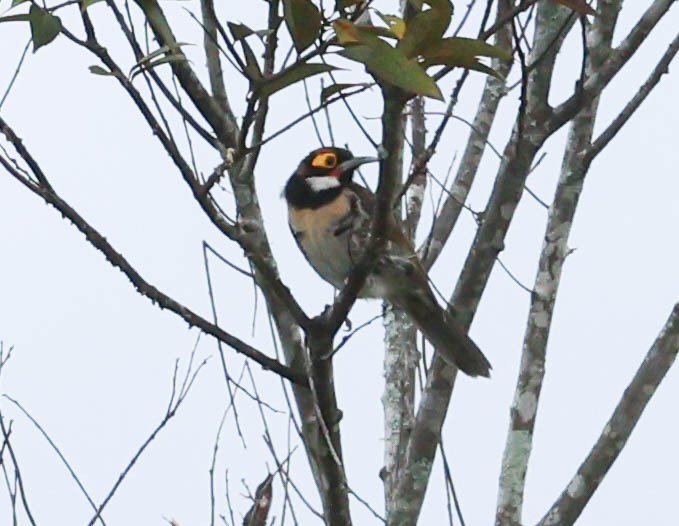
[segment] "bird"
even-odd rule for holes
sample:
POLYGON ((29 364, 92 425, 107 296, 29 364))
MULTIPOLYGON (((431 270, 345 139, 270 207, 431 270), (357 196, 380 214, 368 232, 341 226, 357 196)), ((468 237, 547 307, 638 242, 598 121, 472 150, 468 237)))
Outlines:
MULTIPOLYGON (((376 206, 376 197, 369 189, 353 181, 353 175, 356 168, 366 163, 378 161, 376 157, 355 157, 349 150, 335 147, 322 147, 311 152, 302 160, 285 185, 283 195, 287 203, 290 229, 303 255, 318 274, 337 289, 341 290, 355 265, 361 258, 370 237, 372 215, 376 206)), ((379 258, 358 294, 362 298, 379 298, 404 311, 446 362, 454 365, 469 376, 490 377, 491 364, 453 315, 439 305, 429 283, 429 278, 413 246, 405 235, 396 216, 392 214, 387 219, 387 247, 383 256, 379 258)))

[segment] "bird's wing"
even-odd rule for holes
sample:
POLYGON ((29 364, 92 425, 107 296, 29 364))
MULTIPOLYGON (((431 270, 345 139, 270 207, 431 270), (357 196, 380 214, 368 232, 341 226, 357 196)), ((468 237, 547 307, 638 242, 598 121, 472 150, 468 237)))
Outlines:
MULTIPOLYGON (((403 232, 402 224, 397 217, 392 214, 387 218, 388 224, 388 240, 397 244, 400 250, 414 254, 415 250, 410 242, 403 232)), ((357 195, 363 208, 371 218, 375 212, 377 203, 375 195, 368 189, 358 184, 352 182, 348 188, 357 195)))
MULTIPOLYGON (((387 232, 387 237, 390 242, 388 250, 387 257, 392 259, 397 265, 405 270, 411 278, 423 283, 428 283, 427 273, 419 258, 413 245, 404 232, 401 222, 395 215, 391 214, 388 219, 387 232)), ((367 213, 372 217, 376 208, 376 197, 371 191, 364 187, 352 182, 349 187, 359 198, 367 213)))

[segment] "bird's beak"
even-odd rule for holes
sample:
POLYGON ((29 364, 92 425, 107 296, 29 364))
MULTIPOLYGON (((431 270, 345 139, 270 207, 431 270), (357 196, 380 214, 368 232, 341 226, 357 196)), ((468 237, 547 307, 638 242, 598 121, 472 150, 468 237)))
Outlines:
POLYGON ((345 161, 338 165, 334 171, 338 174, 341 174, 348 171, 356 168, 361 165, 368 163, 374 162, 378 162, 380 159, 376 157, 355 157, 346 161, 345 161))

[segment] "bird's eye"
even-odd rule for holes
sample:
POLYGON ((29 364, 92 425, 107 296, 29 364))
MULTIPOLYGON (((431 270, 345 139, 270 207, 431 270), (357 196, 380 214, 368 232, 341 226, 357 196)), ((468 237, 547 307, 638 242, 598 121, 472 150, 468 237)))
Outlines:
POLYGON ((337 157, 335 153, 329 152, 325 152, 317 154, 313 159, 311 163, 312 167, 323 168, 334 168, 337 163, 337 157))

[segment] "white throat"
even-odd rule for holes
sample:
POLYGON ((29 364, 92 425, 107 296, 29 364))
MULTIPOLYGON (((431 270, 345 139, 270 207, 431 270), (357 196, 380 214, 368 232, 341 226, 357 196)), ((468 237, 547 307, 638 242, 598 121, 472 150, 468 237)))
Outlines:
POLYGON ((321 192, 321 191, 339 187, 341 184, 337 177, 331 176, 320 176, 316 177, 307 177, 305 181, 314 192, 321 192))

